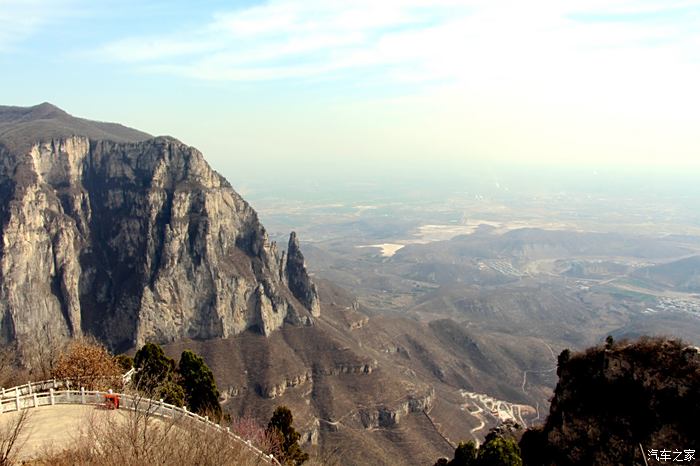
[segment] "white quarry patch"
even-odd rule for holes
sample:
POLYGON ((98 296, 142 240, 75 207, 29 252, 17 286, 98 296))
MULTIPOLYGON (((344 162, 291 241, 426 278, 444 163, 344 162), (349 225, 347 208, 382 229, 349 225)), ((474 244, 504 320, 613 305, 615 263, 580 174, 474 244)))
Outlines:
MULTIPOLYGON (((492 226, 498 233, 502 233, 519 228, 532 227, 555 230, 563 228, 567 225, 550 223, 544 224, 533 224, 522 222, 514 222, 507 224, 484 220, 465 221, 461 224, 427 224, 419 226, 410 238, 395 238, 402 243, 387 243, 355 246, 359 248, 380 248, 382 257, 390 257, 406 245, 413 244, 425 244, 433 242, 449 240, 460 235, 468 235, 474 233, 480 226, 492 226)), ((480 267, 490 267, 506 275, 521 276, 525 274, 504 261, 493 261, 494 263, 480 264, 480 267)), ((369 209, 375 206, 355 206, 359 211, 369 209)))
POLYGON ((381 255, 384 257, 389 257, 393 256, 396 252, 405 246, 404 244, 390 243, 385 243, 381 244, 357 246, 359 248, 381 248, 381 255))

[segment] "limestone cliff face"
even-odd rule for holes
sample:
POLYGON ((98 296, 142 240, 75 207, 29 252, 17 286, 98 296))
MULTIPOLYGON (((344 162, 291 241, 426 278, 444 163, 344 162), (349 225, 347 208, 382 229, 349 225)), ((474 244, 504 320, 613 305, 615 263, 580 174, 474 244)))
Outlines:
POLYGON ((208 339, 231 336, 253 327, 266 335, 286 323, 301 325, 313 324, 312 315, 319 315, 318 297, 304 267, 295 234, 290 241, 294 264, 281 270, 276 245, 270 241, 254 210, 231 187, 226 180, 210 168, 199 151, 172 138, 162 137, 136 142, 97 141, 83 136, 68 136, 33 144, 26 151, 11 150, 9 144, 0 144, 0 316, 3 342, 16 341, 27 344, 30 335, 39 331, 68 336, 92 333, 114 348, 126 348, 148 341, 167 342, 182 338, 208 339))
POLYGON ((371 408, 363 408, 359 410, 355 417, 359 418, 362 425, 365 429, 387 428, 397 426, 401 420, 411 413, 419 413, 430 410, 433 407, 435 399, 435 391, 432 389, 422 394, 410 394, 404 399, 396 401, 390 406, 385 405, 371 408))
POLYGON ((286 257, 284 254, 280 263, 280 271, 284 274, 282 278, 297 299, 315 316, 320 316, 320 306, 317 289, 309 277, 306 269, 303 255, 295 231, 290 234, 286 257))

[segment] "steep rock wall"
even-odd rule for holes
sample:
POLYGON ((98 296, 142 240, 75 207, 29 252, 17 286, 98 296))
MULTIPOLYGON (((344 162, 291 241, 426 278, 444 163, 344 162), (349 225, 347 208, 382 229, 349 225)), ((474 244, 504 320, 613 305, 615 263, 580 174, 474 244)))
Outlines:
POLYGON ((95 141, 75 136, 35 144, 28 152, 17 153, 0 146, 0 235, 0 315, 3 341, 27 342, 38 331, 67 336, 93 333, 113 348, 123 349, 148 341, 167 342, 182 338, 224 338, 253 328, 267 335, 284 324, 310 325, 319 311, 318 296, 304 266, 300 250, 294 267, 283 267, 275 244, 270 241, 254 210, 233 190, 227 181, 208 166, 200 152, 171 138, 161 137, 133 143, 95 141))

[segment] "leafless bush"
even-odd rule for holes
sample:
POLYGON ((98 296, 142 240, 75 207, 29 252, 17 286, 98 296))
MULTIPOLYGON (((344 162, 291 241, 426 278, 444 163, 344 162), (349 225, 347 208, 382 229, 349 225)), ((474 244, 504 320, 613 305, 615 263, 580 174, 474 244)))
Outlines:
POLYGON ((19 352, 22 356, 22 365, 26 367, 31 380, 45 380, 50 378, 53 371, 57 356, 61 353, 68 340, 66 336, 60 334, 57 330, 46 323, 26 336, 25 340, 22 345, 18 348, 19 352))
POLYGON ((343 449, 338 446, 332 448, 310 453, 309 461, 305 463, 305 466, 342 466, 343 462, 343 449))
POLYGON ((29 414, 27 410, 22 410, 16 415, 12 421, 3 426, 0 430, 0 466, 7 466, 15 464, 18 450, 22 447, 20 440, 20 436, 27 422, 29 414))
POLYGON ((0 350, 0 386, 5 387, 9 387, 26 383, 26 377, 24 381, 17 383, 19 369, 18 365, 16 348, 10 347, 6 347, 1 349, 0 350))
POLYGON ((123 409, 107 412, 96 412, 86 423, 86 435, 76 440, 73 447, 57 454, 47 455, 37 464, 67 465, 138 466, 146 464, 177 465, 195 464, 205 466, 212 465, 239 465, 248 466, 266 463, 251 450, 235 440, 223 428, 219 429, 182 415, 174 418, 164 417, 158 414, 159 403, 145 398, 137 398, 135 402, 139 408, 134 411, 123 409))
POLYGON ((259 449, 279 459, 282 455, 282 447, 279 436, 273 434, 269 431, 255 418, 248 416, 230 419, 229 427, 232 432, 245 440, 249 441, 259 449))

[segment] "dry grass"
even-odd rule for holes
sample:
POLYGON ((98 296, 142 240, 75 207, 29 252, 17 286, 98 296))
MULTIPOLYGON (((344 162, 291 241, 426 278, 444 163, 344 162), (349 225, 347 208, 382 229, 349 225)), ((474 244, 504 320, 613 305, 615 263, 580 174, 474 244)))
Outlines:
MULTIPOLYGON (((165 418, 148 412, 120 410, 120 422, 97 416, 92 416, 85 421, 88 425, 81 437, 76 439, 72 446, 61 451, 48 451, 30 464, 39 465, 54 465, 139 466, 147 464, 174 465, 182 465, 195 464, 204 466, 233 465, 250 466, 268 464, 253 451, 232 438, 225 430, 219 430, 189 418, 165 418)), ((145 411, 150 407, 156 407, 150 400, 144 398, 140 402, 145 411)))

